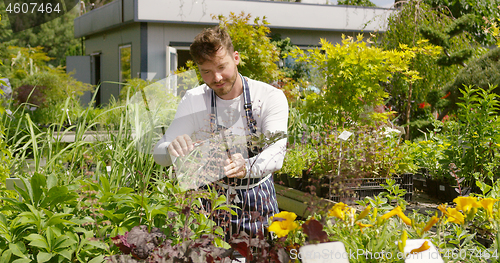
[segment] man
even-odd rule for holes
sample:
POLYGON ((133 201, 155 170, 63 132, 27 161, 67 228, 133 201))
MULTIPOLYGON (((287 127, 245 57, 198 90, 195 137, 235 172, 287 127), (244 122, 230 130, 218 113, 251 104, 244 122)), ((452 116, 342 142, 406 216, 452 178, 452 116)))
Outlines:
MULTIPOLYGON (((155 147, 154 158, 159 165, 169 166, 175 158, 189 154, 196 146, 193 142, 203 141, 213 137, 215 133, 246 136, 261 132, 286 132, 288 119, 288 103, 283 92, 267 84, 243 77, 238 73, 239 53, 235 51, 228 33, 218 26, 201 32, 190 47, 191 54, 198 67, 205 84, 188 91, 179 104, 175 118, 162 138, 155 147)), ((222 188, 228 199, 232 199, 232 203, 241 209, 235 209, 238 215, 230 217, 231 229, 225 233, 230 235, 242 230, 253 236, 261 230, 264 234, 269 217, 279 212, 271 173, 282 168, 286 145, 286 138, 283 138, 256 153, 249 151, 235 153, 228 150, 222 163, 224 179, 214 183, 222 188)))

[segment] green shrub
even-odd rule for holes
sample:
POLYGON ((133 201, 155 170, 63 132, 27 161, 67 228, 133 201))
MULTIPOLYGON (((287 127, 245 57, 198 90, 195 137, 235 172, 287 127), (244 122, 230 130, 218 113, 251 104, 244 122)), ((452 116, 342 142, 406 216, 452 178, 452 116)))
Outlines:
POLYGON ((78 81, 68 74, 61 68, 49 68, 48 70, 35 73, 27 77, 23 82, 27 84, 39 87, 46 87, 42 92, 44 93, 46 101, 43 107, 55 105, 69 98, 78 101, 85 91, 90 91, 92 88, 90 84, 86 84, 78 81))
POLYGON ((400 50, 385 50, 369 45, 370 40, 363 41, 363 36, 359 35, 356 39, 343 36, 342 44, 335 45, 323 39, 321 41, 321 48, 315 49, 308 53, 297 48, 291 55, 300 62, 306 62, 311 64, 312 68, 311 77, 313 75, 312 84, 320 89, 320 93, 310 93, 305 99, 307 116, 313 115, 316 120, 322 119, 322 123, 332 121, 336 124, 341 125, 360 121, 360 117, 365 110, 382 104, 389 95, 381 84, 390 80, 393 74, 399 72, 408 84, 419 78, 417 72, 408 68, 410 61, 420 52, 433 52, 434 48, 424 43, 419 48, 410 48, 402 45, 400 50))
POLYGON ((311 168, 318 160, 318 154, 317 150, 313 148, 310 144, 295 144, 287 149, 287 152, 285 156, 284 161, 282 168, 277 172, 281 173, 286 174, 291 177, 295 177, 298 178, 302 177, 302 171, 311 168))
MULTIPOLYGON (((491 85, 500 86, 500 48, 496 47, 480 57, 469 62, 467 66, 461 69, 456 76, 454 80, 446 84, 445 87, 446 92, 450 92, 448 99, 450 102, 450 110, 456 110, 459 108, 457 104, 461 98, 462 95, 460 91, 464 86, 470 86, 472 85, 487 90, 491 85)), ((494 89, 495 94, 500 94, 500 90, 498 88, 494 89)))
POLYGON ((425 135, 428 139, 418 142, 411 143, 411 152, 418 166, 429 169, 433 178, 456 184, 456 178, 449 173, 456 165, 456 171, 452 171, 460 178, 464 178, 461 186, 475 186, 476 179, 482 182, 490 183, 500 178, 500 162, 497 157, 500 152, 500 135, 498 131, 500 127, 500 120, 497 115, 499 108, 498 94, 492 92, 496 87, 491 85, 488 89, 476 88, 469 85, 460 90, 463 97, 462 102, 457 104, 459 108, 456 121, 446 121, 444 125, 437 125, 434 131, 425 135))

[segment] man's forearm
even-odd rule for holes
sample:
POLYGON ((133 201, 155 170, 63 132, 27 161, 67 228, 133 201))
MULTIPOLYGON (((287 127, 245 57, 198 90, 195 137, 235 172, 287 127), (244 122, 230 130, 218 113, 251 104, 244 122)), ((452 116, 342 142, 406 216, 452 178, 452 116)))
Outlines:
POLYGON ((246 159, 246 167, 247 171, 246 178, 259 178, 281 169, 286 151, 286 143, 288 139, 284 138, 271 145, 265 149, 259 154, 251 158, 246 159))
POLYGON ((168 151, 169 142, 162 142, 155 146, 153 154, 153 157, 156 163, 163 166, 169 166, 173 164, 172 158, 168 151))

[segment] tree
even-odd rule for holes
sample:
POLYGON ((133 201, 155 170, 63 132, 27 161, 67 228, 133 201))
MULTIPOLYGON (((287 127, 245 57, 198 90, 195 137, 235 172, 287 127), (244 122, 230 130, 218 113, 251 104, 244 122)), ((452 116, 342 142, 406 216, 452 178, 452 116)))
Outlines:
POLYGON ((251 15, 242 12, 240 15, 230 14, 228 18, 222 15, 217 16, 213 16, 213 19, 217 19, 221 27, 225 27, 231 37, 235 50, 239 52, 241 60, 238 69, 242 75, 265 82, 269 83, 280 78, 280 72, 277 64, 279 60, 279 52, 273 44, 268 36, 270 32, 266 19, 257 17, 253 21, 254 26, 250 24, 251 15))
MULTIPOLYGON (((492 86, 500 86, 500 48, 497 47, 489 51, 479 58, 472 61, 465 67, 460 70, 453 81, 449 82, 445 87, 445 90, 451 95, 446 98, 450 101, 449 107, 444 110, 440 115, 445 115, 452 111, 458 110, 457 104, 462 96, 460 90, 465 87, 472 86, 486 90, 487 90, 492 86)), ((493 91, 498 95, 500 95, 500 89, 496 87, 493 91)))
POLYGON ((465 47, 452 53, 448 51, 451 47, 450 42, 452 38, 461 34, 464 30, 471 29, 473 25, 473 15, 468 14, 457 19, 452 22, 449 26, 445 28, 441 31, 437 30, 430 26, 421 26, 419 29, 421 34, 433 44, 437 46, 442 46, 444 54, 437 60, 438 65, 446 66, 457 65, 466 66, 465 61, 469 59, 473 54, 473 50, 469 47, 465 47))
POLYGON ((337 5, 345 5, 358 6, 362 6, 375 7, 376 5, 369 0, 338 0, 337 3, 337 5))
MULTIPOLYGON (((34 47, 41 46, 46 54, 53 59, 49 63, 54 66, 65 65, 65 59, 67 55, 81 55, 82 53, 80 40, 74 38, 74 20, 78 14, 78 8, 74 8, 64 15, 60 17, 36 27, 30 28, 20 32, 13 33, 8 23, 7 15, 3 3, 0 3, 1 8, 0 13, 2 19, 0 22, 0 41, 5 46, 34 47)), ((0 52, 2 52, 1 46, 0 48, 0 52)))
MULTIPOLYGON (((417 134, 413 134, 418 129, 430 124, 429 116, 424 109, 416 106, 420 104, 425 107, 425 102, 431 103, 431 112, 434 114, 444 101, 439 99, 447 94, 443 91, 446 83, 452 80, 459 69, 459 65, 446 66, 442 66, 437 63, 439 57, 439 53, 422 53, 416 56, 409 65, 411 69, 419 72, 422 79, 414 82, 410 85, 406 82, 396 75, 385 89, 391 96, 388 103, 392 106, 394 110, 400 113, 402 117, 397 121, 401 125, 405 125, 407 139, 417 134)), ((439 12, 423 2, 419 0, 412 0, 399 4, 400 11, 389 17, 387 30, 381 37, 378 45, 385 50, 399 49, 400 44, 404 44, 410 47, 418 46, 425 37, 421 34, 420 27, 428 27, 432 28, 438 32, 443 32, 452 23, 453 19, 439 12)), ((467 34, 461 34, 449 40, 449 44, 448 51, 451 53, 474 44, 469 41, 467 34)))
POLYGON ((487 20, 494 20, 498 13, 498 7, 500 3, 498 0, 423 0, 423 2, 438 10, 441 14, 449 16, 456 19, 463 17, 461 16, 469 15, 472 20, 471 27, 469 31, 476 41, 484 45, 489 45, 493 43, 494 39, 489 34, 484 31, 484 28, 487 27, 487 20))

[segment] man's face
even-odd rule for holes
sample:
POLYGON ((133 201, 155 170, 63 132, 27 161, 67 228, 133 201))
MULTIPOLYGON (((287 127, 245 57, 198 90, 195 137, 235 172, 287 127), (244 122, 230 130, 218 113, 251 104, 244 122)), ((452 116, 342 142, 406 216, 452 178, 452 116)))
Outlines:
POLYGON ((231 99, 233 95, 240 95, 238 94, 230 94, 234 87, 234 85, 238 75, 237 66, 240 60, 238 52, 236 51, 232 53, 228 52, 225 48, 220 48, 212 59, 198 65, 201 75, 205 83, 220 97, 224 99, 231 99))

